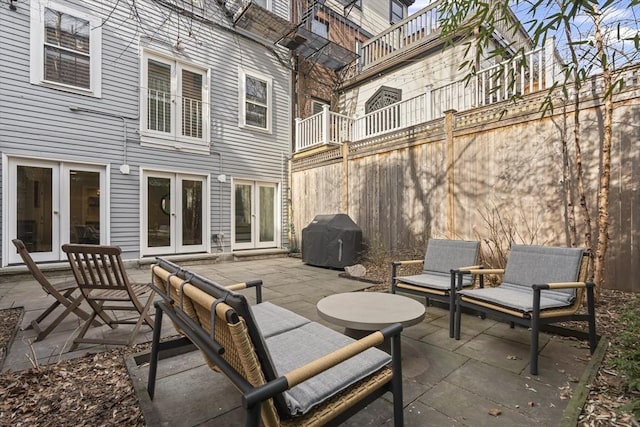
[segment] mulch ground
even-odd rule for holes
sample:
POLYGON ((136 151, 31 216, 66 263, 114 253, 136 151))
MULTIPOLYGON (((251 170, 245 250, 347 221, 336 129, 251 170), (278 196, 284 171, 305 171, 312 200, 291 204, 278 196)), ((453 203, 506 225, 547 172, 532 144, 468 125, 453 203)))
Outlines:
MULTIPOLYGON (((0 426, 9 425, 13 426, 42 425, 68 426, 82 424, 90 419, 90 425, 113 426, 145 426, 144 419, 124 361, 126 355, 142 351, 146 345, 129 348, 122 348, 16 372, 7 372, 0 374, 0 426)), ((609 338, 613 344, 590 387, 590 392, 582 411, 579 426, 598 426, 636 427, 640 425, 633 415, 621 409, 631 397, 626 391, 623 380, 612 365, 612 356, 615 352, 615 337, 622 326, 617 320, 624 305, 640 295, 616 291, 604 290, 596 310, 598 333, 609 338)), ((4 349, 22 315, 20 309, 0 310, 0 349, 4 349)), ((385 280, 386 284, 372 286, 376 291, 388 288, 388 267, 376 272, 375 267, 366 274, 372 280, 385 280)), ((0 352, 0 364, 4 354, 0 352)))

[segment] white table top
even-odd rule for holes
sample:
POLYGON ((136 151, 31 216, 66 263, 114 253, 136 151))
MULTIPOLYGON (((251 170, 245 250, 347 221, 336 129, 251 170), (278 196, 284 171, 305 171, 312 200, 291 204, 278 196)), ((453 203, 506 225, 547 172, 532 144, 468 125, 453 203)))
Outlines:
POLYGON ((377 330, 394 323, 400 323, 404 326, 410 326, 421 322, 425 315, 425 308, 423 304, 413 299, 403 296, 394 294, 373 292, 350 292, 331 295, 320 300, 317 304, 317 311, 321 318, 337 325, 352 329, 369 331, 377 330))

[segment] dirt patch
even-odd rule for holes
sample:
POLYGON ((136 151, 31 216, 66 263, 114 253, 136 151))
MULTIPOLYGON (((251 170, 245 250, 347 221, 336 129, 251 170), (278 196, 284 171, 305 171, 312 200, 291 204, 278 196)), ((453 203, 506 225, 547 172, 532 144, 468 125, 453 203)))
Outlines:
POLYGON ((2 368, 7 352, 14 337, 19 323, 23 313, 23 309, 19 307, 8 309, 0 310, 0 368, 2 368))

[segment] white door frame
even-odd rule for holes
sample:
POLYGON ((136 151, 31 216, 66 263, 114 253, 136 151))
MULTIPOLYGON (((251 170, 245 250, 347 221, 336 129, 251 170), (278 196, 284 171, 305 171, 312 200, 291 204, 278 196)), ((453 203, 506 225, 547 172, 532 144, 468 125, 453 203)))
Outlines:
POLYGON ((143 256, 192 252, 210 252, 210 247, 210 208, 209 204, 210 194, 210 180, 209 175, 147 169, 141 169, 140 190, 140 210, 141 214, 140 229, 140 251, 143 256), (169 179, 170 197, 170 204, 166 207, 170 213, 169 230, 170 244, 167 246, 149 247, 148 236, 148 226, 149 214, 147 202, 148 196, 148 177, 169 179), (182 198, 181 183, 186 180, 202 181, 202 243, 198 245, 184 245, 180 231, 183 219, 182 210, 177 208, 182 206, 182 198))
POLYGON ((48 168, 52 170, 52 183, 51 206, 52 216, 51 220, 52 248, 51 252, 32 252, 31 255, 35 262, 58 261, 67 259, 61 249, 61 245, 70 241, 70 214, 69 210, 70 198, 70 184, 69 171, 74 170, 96 172, 100 174, 100 209, 99 213, 100 223, 100 244, 109 244, 109 225, 108 214, 109 210, 108 189, 108 165, 86 164, 50 159, 45 159, 3 155, 2 163, 3 167, 3 209, 3 237, 2 250, 4 255, 2 259, 3 266, 13 263, 23 263, 10 240, 17 238, 17 166, 48 168))
POLYGON ((275 181, 245 179, 239 178, 232 178, 231 205, 231 242, 232 250, 240 250, 279 247, 280 243, 281 225, 280 198, 280 183, 275 181), (250 230, 251 234, 251 242, 236 243, 236 196, 236 185, 247 185, 251 186, 251 226, 250 230), (274 188, 274 231, 274 240, 266 242, 259 242, 260 213, 259 190, 261 186, 274 188))

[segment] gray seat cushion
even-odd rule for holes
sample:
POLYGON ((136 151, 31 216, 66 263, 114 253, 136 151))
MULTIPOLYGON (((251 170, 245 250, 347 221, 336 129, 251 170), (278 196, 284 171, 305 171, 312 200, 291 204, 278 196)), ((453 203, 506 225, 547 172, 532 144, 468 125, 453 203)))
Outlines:
POLYGON ((251 308, 256 324, 265 339, 270 337, 299 327, 310 322, 309 320, 293 312, 268 302, 264 302, 253 306, 251 308))
MULTIPOLYGON (((559 282, 576 282, 579 278, 580 270, 584 250, 580 248, 567 248, 523 245, 513 245, 509 254, 502 283, 498 287, 460 291, 461 294, 483 301, 525 312, 531 312, 533 308, 533 292, 532 285, 559 282)), ((562 289, 560 290, 542 290, 541 295, 541 309, 559 308, 571 305, 575 299, 576 289, 562 289)))
MULTIPOLYGON (((350 385, 378 370, 389 363, 391 359, 390 355, 376 348, 372 348, 292 388, 284 393, 285 400, 291 415, 298 415, 306 413, 314 406, 324 401, 350 385)), ((355 341, 340 333, 314 322, 310 322, 295 329, 272 336, 265 340, 275 369, 278 375, 283 375, 292 370, 300 367, 355 341)))
MULTIPOLYGON (((397 277, 397 281, 425 288, 447 291, 451 289, 451 275, 442 273, 432 272, 428 273, 424 273, 416 275, 397 277)), ((470 286, 473 282, 473 277, 469 275, 465 275, 463 279, 463 286, 470 286)))
MULTIPOLYGON (((504 307, 520 311, 525 313, 529 313, 533 311, 533 290, 525 288, 521 286, 513 286, 506 283, 494 288, 472 289, 459 291, 460 294, 479 300, 492 303, 504 307)), ((550 291, 548 292, 542 291, 540 305, 541 310, 555 308, 566 307, 568 303, 559 299, 549 295, 550 291)))

